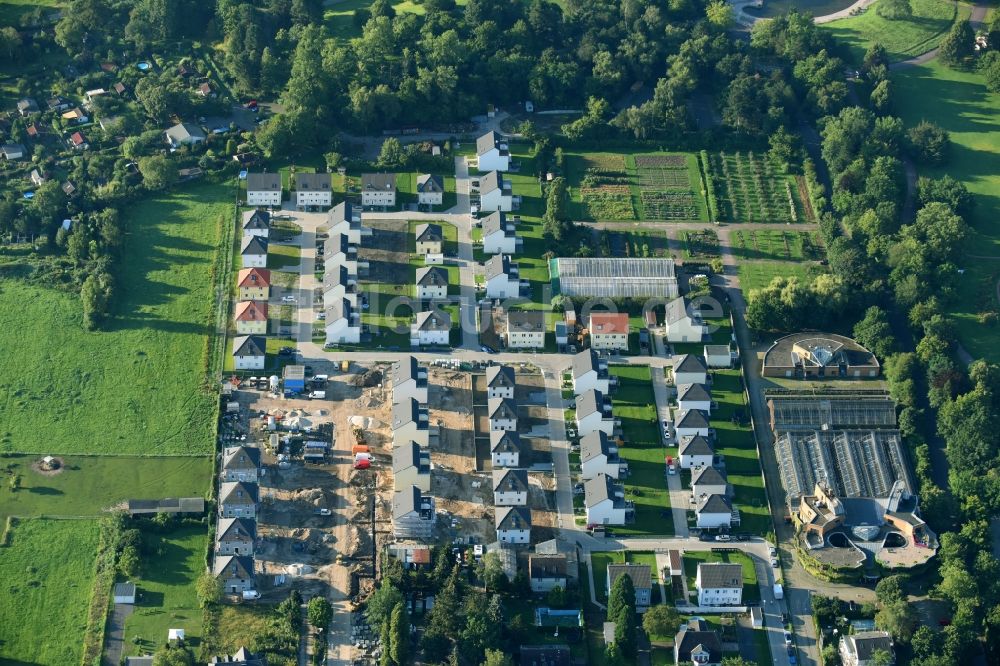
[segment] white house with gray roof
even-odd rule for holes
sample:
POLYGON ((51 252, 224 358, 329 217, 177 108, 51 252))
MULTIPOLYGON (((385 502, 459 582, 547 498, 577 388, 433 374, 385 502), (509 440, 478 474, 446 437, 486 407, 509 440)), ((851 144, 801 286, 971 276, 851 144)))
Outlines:
POLYGON ((441 205, 443 202, 444 186, 444 181, 442 177, 438 175, 428 174, 422 174, 417 177, 416 186, 416 191, 419 205, 441 205))
POLYGON ((257 482, 258 478, 261 458, 260 449, 254 446, 243 446, 225 447, 223 451, 221 470, 222 481, 248 481, 257 482))
POLYGON ((491 430, 489 434, 490 438, 491 459, 494 469, 517 467, 521 466, 522 443, 519 435, 516 431, 502 430, 491 430))
POLYGON ((448 274, 447 270, 440 266, 428 266, 417 269, 415 277, 415 297, 419 300, 439 300, 446 299, 448 294, 448 274))
POLYGON ((451 315, 446 311, 436 309, 417 313, 415 320, 411 327, 410 338, 411 346, 448 346, 450 342, 450 333, 452 325, 451 315))
POLYGON ((576 403, 576 421, 577 433, 579 437, 584 437, 592 433, 600 431, 608 435, 614 435, 615 422, 611 412, 611 402, 605 395, 598 391, 591 389, 578 397, 576 403))
POLYGON ((413 398, 408 398, 393 405, 391 426, 394 446, 406 445, 412 442, 417 442, 420 446, 425 447, 429 446, 429 417, 426 407, 413 398))
POLYGON ((698 499, 712 495, 718 495, 729 496, 729 487, 726 474, 713 466, 708 465, 692 469, 692 477, 691 486, 692 496, 698 499))
POLYGON ((260 236, 268 239, 271 219, 270 213, 262 210, 255 209, 243 212, 242 217, 242 230, 243 236, 260 236))
POLYGON ((394 492, 392 503, 392 514, 393 536, 397 539, 411 539, 423 541, 432 538, 436 517, 434 497, 424 493, 416 486, 394 492))
POLYGON ((254 566, 254 561, 252 557, 243 555, 220 555, 215 557, 213 567, 213 574, 220 582, 224 594, 239 595, 246 591, 253 590, 255 585, 254 566))
POLYGON ((313 207, 329 208, 332 204, 331 174, 327 173, 297 173, 295 177, 296 197, 295 202, 297 208, 302 209, 313 207))
POLYGON ((696 410, 700 410, 710 415, 712 404, 712 399, 711 394, 707 386, 703 384, 682 384, 677 386, 677 399, 678 407, 681 411, 696 410))
POLYGON ((517 431, 517 405, 512 399, 506 398, 493 398, 488 400, 487 411, 490 431, 517 431))
POLYGON ((540 310, 525 310, 521 311, 507 310, 505 318, 504 337, 508 349, 543 349, 545 345, 545 314, 540 310))
POLYGON ((363 237, 372 235, 372 228, 362 225, 360 208, 347 202, 342 202, 331 209, 327 214, 326 228, 331 238, 336 234, 346 234, 350 242, 354 244, 360 244, 363 237))
POLYGON ((428 396, 428 371, 426 367, 419 365, 415 356, 408 356, 394 364, 391 375, 392 385, 392 394, 393 404, 398 403, 412 398, 423 404, 427 404, 428 396))
POLYGON ((521 283, 518 266, 506 255, 495 255, 484 263, 484 274, 486 285, 486 297, 496 299, 519 298, 521 289, 521 283))
POLYGON ((675 412, 674 421, 674 430, 678 438, 700 435, 707 438, 709 435, 709 419, 706 413, 697 409, 679 410, 675 412))
POLYGON ((652 581, 652 570, 648 564, 628 563, 608 563, 606 573, 606 593, 610 596, 610 591, 619 577, 626 575, 631 579, 635 593, 636 610, 641 613, 648 609, 651 603, 652 581))
POLYGON ((681 468, 686 469, 691 469, 699 467, 708 467, 712 466, 715 454, 713 446, 706 437, 699 434, 694 435, 679 437, 679 460, 681 468))
POLYGON ((266 354, 266 338, 260 334, 234 337, 233 348, 234 370, 261 370, 265 368, 266 354))
POLYGON ((492 472, 494 500, 495 506, 526 506, 528 502, 529 487, 528 482, 528 474, 526 469, 499 469, 492 472))
POLYGON ((598 475, 584 482, 584 501, 586 512, 586 521, 588 525, 623 525, 634 520, 634 503, 625 500, 624 487, 615 483, 613 478, 600 472, 598 475))
POLYGON ((574 354, 572 365, 573 393, 578 396, 591 389, 595 389, 606 395, 609 394, 610 384, 610 377, 607 360, 598 356, 593 350, 587 349, 574 354))
POLYGON ((223 518, 218 521, 215 542, 215 555, 236 555, 253 556, 255 542, 257 534, 255 520, 246 518, 223 518))
POLYGON ((839 651, 842 666, 874 666, 876 653, 885 651, 890 656, 889 666, 896 663, 892 636, 886 631, 865 631, 841 637, 839 644, 839 651))
POLYGON ((701 342, 706 331, 705 325, 700 311, 690 305, 684 297, 679 297, 666 304, 665 313, 665 319, 666 337, 669 342, 701 342))
POLYGON ((481 220, 483 250, 484 254, 505 254, 512 255, 517 253, 521 242, 516 233, 516 226, 508 220, 505 212, 495 211, 481 220))
POLYGON ((743 575, 742 566, 738 564, 712 562, 698 564, 696 579, 696 586, 698 593, 698 605, 707 607, 712 606, 738 606, 742 604, 743 575))
POLYGON ((508 171, 510 167, 510 152, 507 142, 496 132, 491 130, 478 138, 476 143, 478 164, 478 170, 483 171, 508 171))
POLYGON ((255 235, 245 235, 242 240, 240 253, 241 255, 241 268, 265 268, 267 264, 268 244, 268 238, 255 235))
POLYGON ((349 344, 359 344, 361 335, 361 317, 347 297, 333 299, 325 302, 325 309, 326 317, 324 323, 326 338, 326 345, 349 344))
POLYGON ((512 367, 504 365, 494 365, 488 367, 486 371, 487 399, 502 398, 506 398, 513 399, 515 392, 515 374, 512 367))
POLYGON ((707 368, 730 368, 732 365, 733 355, 729 344, 725 345, 704 345, 703 360, 707 368))
POLYGON ((610 437, 603 431, 596 431, 583 437, 580 441, 581 478, 587 480, 595 477, 599 474, 605 474, 613 479, 619 479, 627 469, 627 463, 623 462, 620 456, 618 447, 610 437))
POLYGON ((429 493, 431 488, 431 466, 429 452, 424 449, 416 442, 411 441, 393 448, 392 457, 394 491, 402 491, 412 486, 417 486, 423 493, 429 493))
POLYGON ((724 494, 712 494, 698 500, 696 511, 696 523, 697 527, 705 529, 729 528, 732 526, 733 510, 731 502, 724 494))
POLYGON ((282 201, 282 180, 279 172, 266 172, 264 173, 248 173, 246 180, 248 206, 262 206, 280 208, 282 201))
POLYGON ((343 300, 348 301, 353 309, 358 307, 358 285, 357 272, 352 264, 348 263, 336 266, 325 272, 321 288, 324 303, 333 303, 343 300))
POLYGON ((495 211, 510 212, 513 208, 512 182, 505 179, 500 171, 490 171, 482 176, 479 181, 480 207, 481 211, 495 211))
POLYGON ((219 513, 222 518, 250 518, 255 519, 257 506, 259 499, 259 492, 258 485, 253 482, 221 482, 219 492, 219 513))
POLYGON ((703 361, 699 357, 688 354, 683 354, 674 359, 673 369, 674 385, 689 384, 707 384, 707 371, 703 361))
POLYGON ((362 189, 361 194, 362 207, 396 207, 396 173, 368 173, 362 175, 361 180, 362 189))
POLYGON ((207 138, 204 132, 199 126, 189 123, 178 123, 165 131, 166 142, 175 149, 185 145, 191 145, 204 142, 207 138))
POLYGON ((506 507, 496 507, 495 524, 498 541, 502 543, 523 544, 530 543, 532 522, 530 508, 523 506, 510 506, 506 507))

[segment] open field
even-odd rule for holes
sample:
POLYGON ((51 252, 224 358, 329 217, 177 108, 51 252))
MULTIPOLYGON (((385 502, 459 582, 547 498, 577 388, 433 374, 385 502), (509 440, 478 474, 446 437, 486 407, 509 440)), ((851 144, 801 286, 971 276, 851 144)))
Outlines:
POLYGON ((2 0, 0 3, 0 26, 18 26, 22 16, 29 13, 37 7, 49 8, 51 10, 56 10, 68 4, 62 0, 2 0))
POLYGON ((91 520, 54 520, 32 519, 18 522, 13 528, 8 546, 0 546, 0 575, 5 583, 0 588, 0 662, 16 664, 64 665, 80 663, 82 655, 81 647, 86 625, 86 614, 93 584, 95 552, 98 544, 98 523, 91 520))
POLYGON ((44 476, 30 468, 38 456, 13 456, 0 460, 3 487, 0 491, 0 522, 8 516, 39 516, 43 515, 97 517, 108 508, 128 499, 157 499, 167 497, 204 496, 210 484, 212 461, 210 457, 176 457, 69 456, 64 458, 64 471, 52 476, 44 476), (17 492, 10 491, 9 478, 19 476, 20 487, 17 492))
POLYGON ((855 64, 861 64, 866 50, 872 43, 879 42, 886 49, 890 61, 902 60, 936 48, 947 33, 958 14, 966 18, 971 11, 967 5, 959 5, 948 0, 909 0, 914 14, 907 19, 889 20, 881 17, 876 13, 878 2, 867 8, 862 14, 820 25, 822 29, 827 30, 847 47, 855 64))
POLYGON ((205 558, 207 543, 207 530, 203 527, 184 527, 166 534, 157 534, 150 531, 143 531, 143 556, 140 576, 135 581, 141 598, 125 624, 126 654, 139 654, 143 651, 154 651, 164 642, 169 628, 184 628, 188 645, 198 648, 202 631, 202 611, 199 607, 194 584, 205 568, 205 558))
POLYGON ((78 296, 14 280, 0 280, 0 345, 5 352, 0 360, 0 451, 43 453, 138 454, 199 454, 211 451, 215 398, 202 389, 212 314, 211 269, 219 241, 220 221, 229 215, 229 189, 223 186, 200 186, 145 200, 128 208, 129 227, 115 300, 114 316, 102 332, 84 332, 78 296))
POLYGON ((976 231, 966 250, 977 257, 967 261, 963 268, 968 269, 957 290, 962 295, 950 308, 958 328, 960 341, 974 357, 1000 361, 995 329, 980 325, 976 318, 977 313, 1000 310, 993 287, 1000 272, 1000 227, 996 224, 1000 214, 1000 95, 986 91, 983 77, 979 73, 953 70, 935 62, 892 73, 897 112, 909 126, 926 119, 941 126, 950 133, 952 144, 950 159, 944 166, 934 169, 918 165, 919 175, 935 177, 948 174, 963 183, 975 195, 976 207, 969 219, 976 231))
POLYGON ((749 261, 741 260, 738 264, 738 269, 741 287, 745 295, 749 295, 750 291, 768 286, 775 277, 797 277, 800 282, 809 280, 814 276, 826 272, 820 264, 790 261, 749 261))
POLYGON ((732 232, 731 238, 735 255, 743 260, 754 259, 787 261, 814 260, 822 259, 824 254, 822 242, 818 231, 810 232, 766 230, 757 230, 750 228, 744 230, 737 230, 732 232))

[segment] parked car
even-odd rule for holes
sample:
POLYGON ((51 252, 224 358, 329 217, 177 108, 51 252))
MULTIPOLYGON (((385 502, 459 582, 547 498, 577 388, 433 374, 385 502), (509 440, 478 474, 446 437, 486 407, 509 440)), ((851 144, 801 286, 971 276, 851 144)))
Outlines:
POLYGON ((332 511, 330 509, 326 508, 318 508, 320 509, 316 509, 316 514, 319 515, 324 516, 328 516, 332 515, 332 511))
POLYGON ((297 299, 293 296, 289 295, 281 297, 281 302, 286 303, 295 303, 297 299))
POLYGON ((784 641, 786 646, 791 646, 792 642, 792 635, 790 632, 786 631, 784 633, 784 641))

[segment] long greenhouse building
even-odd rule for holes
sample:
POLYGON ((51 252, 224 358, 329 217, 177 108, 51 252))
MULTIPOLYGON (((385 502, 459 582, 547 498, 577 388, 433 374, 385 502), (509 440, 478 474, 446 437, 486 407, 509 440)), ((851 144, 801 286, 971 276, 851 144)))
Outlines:
POLYGON ((573 297, 642 298, 658 297, 672 300, 680 295, 673 259, 659 258, 557 258, 550 261, 550 271, 554 292, 573 297))

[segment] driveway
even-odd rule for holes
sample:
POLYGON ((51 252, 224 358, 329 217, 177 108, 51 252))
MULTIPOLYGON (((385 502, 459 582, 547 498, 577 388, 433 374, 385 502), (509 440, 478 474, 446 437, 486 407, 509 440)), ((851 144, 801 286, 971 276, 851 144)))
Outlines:
POLYGON ((131 604, 115 604, 107 628, 102 659, 102 666, 119 666, 122 660, 124 649, 124 628, 127 617, 133 613, 135 607, 131 604))

